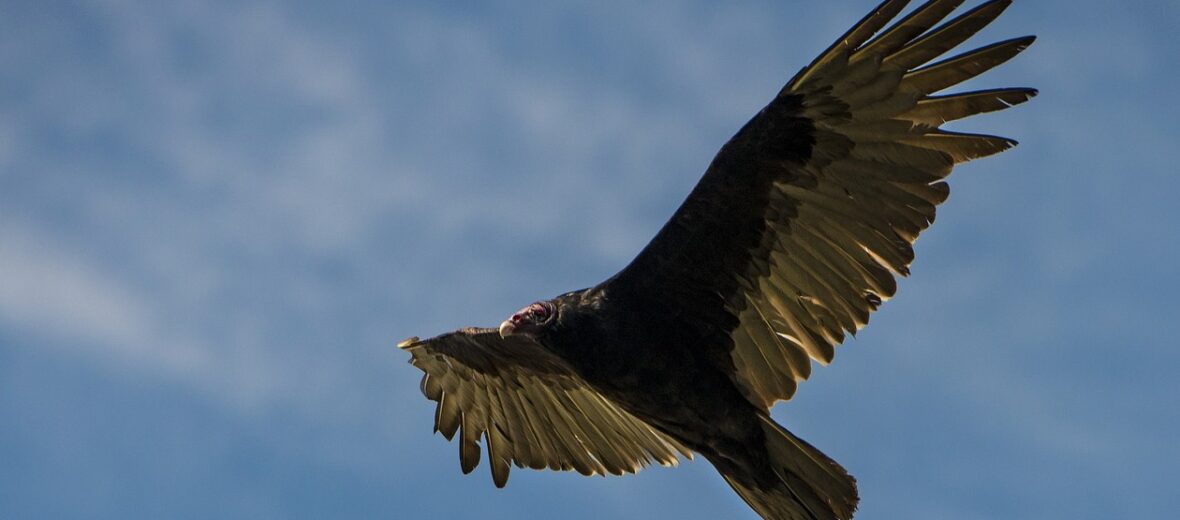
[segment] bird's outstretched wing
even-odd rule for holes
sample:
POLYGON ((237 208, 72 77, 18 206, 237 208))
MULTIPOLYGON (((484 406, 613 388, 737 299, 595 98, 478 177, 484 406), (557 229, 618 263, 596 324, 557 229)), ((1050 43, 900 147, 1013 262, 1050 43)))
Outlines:
POLYGON ((833 360, 835 346, 867 324, 870 313, 896 292, 895 274, 907 275, 915 239, 935 219, 935 207, 948 197, 946 178, 955 164, 1000 152, 1016 145, 1010 138, 940 131, 945 122, 1022 103, 1037 93, 1032 89, 1010 88, 934 96, 1011 58, 1033 43, 1033 36, 1001 41, 927 66, 994 20, 1012 0, 992 0, 933 29, 963 0, 931 0, 887 29, 881 30, 907 5, 905 0, 888 0, 881 4, 789 82, 780 93, 723 147, 687 200, 635 260, 606 284, 664 307, 709 340, 749 400, 764 407, 792 396, 799 382, 809 377, 812 359, 824 364, 833 360))
POLYGON ((487 440, 487 451, 494 482, 499 488, 506 484, 511 464, 536 469, 575 470, 585 475, 634 473, 652 461, 668 466, 678 464, 677 453, 691 459, 691 452, 605 399, 589 387, 558 358, 534 342, 517 335, 502 339, 497 330, 470 328, 423 340, 412 338, 398 345, 412 354, 411 363, 425 372, 420 386, 427 398, 437 402, 435 428, 450 440, 459 432, 460 462, 465 474, 479 465, 481 436, 487 440))

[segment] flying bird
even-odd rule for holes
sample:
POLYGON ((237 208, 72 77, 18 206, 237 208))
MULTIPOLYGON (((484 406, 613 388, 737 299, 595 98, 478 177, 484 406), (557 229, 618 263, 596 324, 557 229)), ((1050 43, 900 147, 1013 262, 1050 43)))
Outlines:
POLYGON ((938 94, 1009 60, 1033 43, 1033 36, 1008 39, 932 63, 990 23, 1008 7, 1012 0, 992 0, 943 23, 963 0, 930 0, 887 28, 908 0, 885 0, 801 71, 722 147, 680 208, 630 264, 601 284, 530 304, 511 315, 496 328, 466 328, 425 340, 411 338, 399 344, 425 374, 420 390, 437 404, 434 427, 449 440, 457 435, 461 468, 467 474, 479 464, 483 442, 495 486, 505 486, 511 467, 578 471, 584 475, 630 474, 653 462, 672 467, 682 457, 703 456, 754 511, 768 520, 849 520, 859 503, 856 482, 842 466, 774 421, 768 411, 778 400, 789 400, 816 363, 831 364, 837 344, 866 325, 872 312, 897 292, 896 275, 907 275, 916 238, 934 221, 936 207, 948 198, 946 178, 956 164, 1008 150, 1017 143, 1009 138, 940 130, 947 122, 1024 103, 1037 93, 1031 88, 1003 88, 951 94, 938 94))

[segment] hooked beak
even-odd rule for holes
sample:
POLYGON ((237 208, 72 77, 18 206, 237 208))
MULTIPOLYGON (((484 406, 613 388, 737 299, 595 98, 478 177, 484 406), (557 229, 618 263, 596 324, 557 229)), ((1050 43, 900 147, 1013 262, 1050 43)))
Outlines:
POLYGON ((499 333, 501 337, 505 339, 514 334, 515 334, 516 324, 510 319, 502 322, 499 328, 499 333))

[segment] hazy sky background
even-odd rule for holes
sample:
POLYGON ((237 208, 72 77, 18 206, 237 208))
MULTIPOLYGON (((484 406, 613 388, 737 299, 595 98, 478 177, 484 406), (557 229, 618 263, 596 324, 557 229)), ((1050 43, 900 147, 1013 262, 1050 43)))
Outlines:
MULTIPOLYGON (((1 0, 0 13, 0 518, 563 518, 755 518, 704 460, 619 479, 516 470, 505 490, 494 489, 486 465, 463 477, 455 445, 430 432, 434 407, 418 391, 419 373, 393 345, 409 335, 428 336, 465 325, 493 325, 525 303, 599 282, 628 262, 681 202, 720 145, 801 67, 872 6, 873 0, 689 2, 294 2, 1 0)), ((1011 152, 957 169, 938 223, 919 241, 913 274, 867 328, 774 413, 779 420, 844 464, 861 482, 861 518, 955 519, 1164 518, 1180 509, 1180 396, 1177 288, 1180 105, 1176 101, 1180 3, 1169 0, 1130 2, 1021 0, 972 44, 1033 33, 1041 38, 1027 53, 970 86, 1036 86, 1043 94, 1028 105, 952 127, 1010 135, 1023 144, 1011 152)))

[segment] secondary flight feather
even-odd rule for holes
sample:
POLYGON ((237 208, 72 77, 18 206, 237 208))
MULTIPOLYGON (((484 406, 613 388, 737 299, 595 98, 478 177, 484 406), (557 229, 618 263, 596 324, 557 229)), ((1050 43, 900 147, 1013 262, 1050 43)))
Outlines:
POLYGON ((655 238, 619 273, 596 286, 534 303, 510 315, 497 329, 463 329, 426 340, 412 338, 399 344, 424 373, 422 392, 437 404, 434 428, 450 440, 458 434, 461 466, 468 473, 480 463, 482 443, 496 486, 505 486, 511 466, 576 471, 587 475, 632 473, 653 462, 669 466, 696 453, 708 460, 753 510, 766 519, 823 520, 851 518, 859 501, 854 479, 837 463, 769 418, 776 401, 790 399, 815 362, 832 363, 837 345, 868 323, 870 314, 897 292, 896 275, 906 275, 914 257, 913 242, 935 219, 935 208, 949 196, 945 179, 956 164, 1001 152, 1017 144, 1009 138, 941 130, 943 123, 1020 104, 1037 94, 1030 88, 1003 88, 942 95, 943 91, 1009 60, 1034 42, 1032 36, 1001 41, 933 63, 1001 15, 1012 0, 992 0, 947 21, 963 0, 931 0, 890 25, 908 2, 886 0, 802 70, 720 150, 695 188, 655 238))

